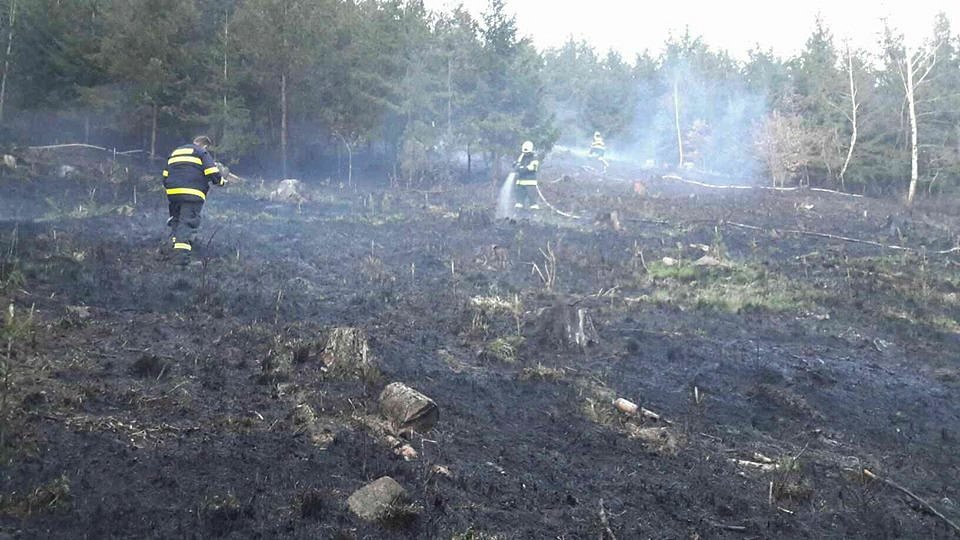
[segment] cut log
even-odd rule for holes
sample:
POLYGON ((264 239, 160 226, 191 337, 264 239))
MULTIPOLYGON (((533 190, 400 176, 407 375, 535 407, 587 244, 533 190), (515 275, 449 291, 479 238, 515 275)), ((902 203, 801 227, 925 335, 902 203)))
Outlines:
POLYGON ((626 414, 635 414, 639 409, 638 405, 626 399, 622 398, 617 398, 613 403, 616 408, 620 411, 626 414))
POLYGON ((407 504, 408 496, 403 487, 389 476, 384 476, 355 491, 347 500, 347 504, 351 511, 362 519, 369 521, 381 521, 390 519, 409 508, 407 504))
POLYGON ((380 407, 383 414, 391 423, 394 429, 399 432, 412 431, 423 433, 430 430, 439 420, 439 409, 433 400, 421 393, 399 382, 395 382, 388 385, 380 395, 380 407))

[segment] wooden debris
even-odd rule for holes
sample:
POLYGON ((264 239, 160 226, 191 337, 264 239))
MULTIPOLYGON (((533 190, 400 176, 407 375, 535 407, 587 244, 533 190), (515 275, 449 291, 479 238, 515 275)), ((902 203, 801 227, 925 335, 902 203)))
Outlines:
POLYGON ((606 534, 610 540, 617 540, 616 536, 613 532, 610 526, 606 511, 603 504, 603 500, 602 497, 599 501, 599 516, 600 520, 606 534))
POLYGON ((777 465, 772 463, 764 463, 747 460, 735 459, 731 459, 730 461, 738 465, 742 466, 755 468, 765 472, 773 471, 777 469, 777 465))
POLYGON ((617 409, 626 414, 636 414, 639 408, 638 405, 630 401, 623 398, 618 398, 612 403, 617 409))
POLYGON ((612 211, 600 212, 596 214, 594 221, 595 226, 605 227, 617 232, 622 229, 620 217, 618 212, 616 210, 612 211))
POLYGON ((473 229, 489 227, 493 224, 493 218, 489 210, 485 208, 460 208, 457 217, 457 223, 459 227, 466 229, 473 229))
POLYGON ((423 433, 430 430, 437 422, 439 418, 439 409, 433 400, 421 393, 399 382, 395 382, 388 385, 380 395, 380 408, 385 417, 390 421, 393 427, 397 432, 414 431, 423 433))
POLYGON ((770 464, 775 462, 774 460, 758 452, 753 452, 753 458, 756 462, 770 464))
POLYGON ((561 350, 576 349, 583 351, 589 345, 599 343, 600 338, 592 318, 586 309, 561 300, 539 313, 533 335, 540 345, 561 350))
POLYGON ((440 465, 434 465, 430 470, 432 474, 449 478, 453 478, 453 475, 448 466, 440 465))
POLYGON ((630 425, 628 427, 630 436, 641 440, 658 453, 671 455, 676 454, 683 442, 680 436, 668 427, 653 427, 641 428, 630 425))
POLYGON ((641 416, 657 421, 661 421, 661 417, 659 414, 645 408, 641 407, 639 412, 641 416))
POLYGON ((366 334, 362 329, 350 327, 336 327, 331 330, 327 336, 321 352, 321 359, 327 368, 335 372, 363 375, 377 371, 376 362, 371 353, 366 334))
POLYGON ((348 508, 360 518, 369 521, 382 521, 395 517, 397 513, 409 510, 407 493, 403 487, 389 476, 384 476, 370 483, 351 494, 347 501, 348 508))
POLYGON ((284 179, 279 182, 276 188, 271 191, 269 197, 271 201, 288 202, 293 202, 297 203, 304 202, 306 199, 302 194, 301 182, 296 179, 284 179))
POLYGON ((940 519, 953 529, 955 533, 960 534, 960 527, 927 502, 903 486, 890 479, 881 477, 870 471, 869 469, 863 468, 862 471, 865 477, 881 482, 897 490, 906 495, 921 505, 924 509, 940 519))
POLYGON ((418 459, 419 455, 417 451, 412 446, 401 439, 389 435, 385 438, 387 443, 392 449, 395 454, 401 457, 406 461, 410 461, 418 459))
POLYGON ((709 255, 705 255, 693 262, 694 267, 695 266, 716 267, 725 265, 721 261, 709 255))

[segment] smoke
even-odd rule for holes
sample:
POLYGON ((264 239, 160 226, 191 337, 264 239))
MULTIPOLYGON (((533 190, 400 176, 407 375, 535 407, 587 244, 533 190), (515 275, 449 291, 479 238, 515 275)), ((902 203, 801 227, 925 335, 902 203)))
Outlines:
POLYGON ((754 151, 754 132, 766 114, 765 95, 750 90, 738 80, 737 74, 706 74, 683 61, 660 68, 657 77, 642 81, 637 87, 638 103, 628 137, 628 148, 618 154, 640 164, 661 169, 683 169, 718 181, 741 182, 757 179, 762 164, 754 151))

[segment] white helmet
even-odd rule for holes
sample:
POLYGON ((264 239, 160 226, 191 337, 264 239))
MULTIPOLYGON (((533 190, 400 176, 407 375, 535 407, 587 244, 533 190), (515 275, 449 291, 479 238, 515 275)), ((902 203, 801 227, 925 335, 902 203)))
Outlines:
POLYGON ((533 152, 534 146, 532 141, 526 141, 522 143, 521 150, 522 153, 529 153, 533 152))
POLYGON ((601 136, 600 132, 598 131, 597 130, 594 134, 594 138, 600 138, 601 136))

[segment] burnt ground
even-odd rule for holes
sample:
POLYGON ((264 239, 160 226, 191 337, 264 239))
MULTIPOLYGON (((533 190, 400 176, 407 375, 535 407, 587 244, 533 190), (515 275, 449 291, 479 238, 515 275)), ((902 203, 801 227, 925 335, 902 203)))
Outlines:
POLYGON ((546 209, 533 219, 494 220, 495 189, 488 185, 449 186, 427 191, 343 187, 308 181, 300 204, 268 200, 269 183, 249 182, 213 192, 205 206, 199 267, 177 272, 165 258, 164 196, 142 164, 99 163, 97 155, 42 155, 0 178, 0 282, 5 316, 0 394, 0 538, 138 537, 445 538, 951 538, 954 530, 911 497, 863 471, 903 486, 956 523, 960 518, 960 365, 960 253, 938 253, 957 245, 957 205, 925 203, 908 212, 895 202, 822 192, 706 189, 615 165, 603 181, 571 159, 547 161, 543 194, 572 219, 546 209), (427 433, 406 435, 419 457, 408 462, 393 452, 377 417, 380 390, 399 380, 437 401, 441 421, 427 433), (345 502, 350 493, 384 474, 395 478, 409 493, 413 517, 369 524, 352 515, 345 502), (372 365, 357 370, 327 369, 324 352, 333 328, 357 328, 368 341, 372 365), (589 346, 568 343, 562 323, 579 312, 597 329, 589 346), (611 403, 620 396, 660 415, 660 419, 622 414, 611 403), (55 166, 63 162, 83 165, 61 179, 55 166), (695 265, 705 254, 720 264, 695 265), (616 211, 619 231, 605 214, 616 211))

